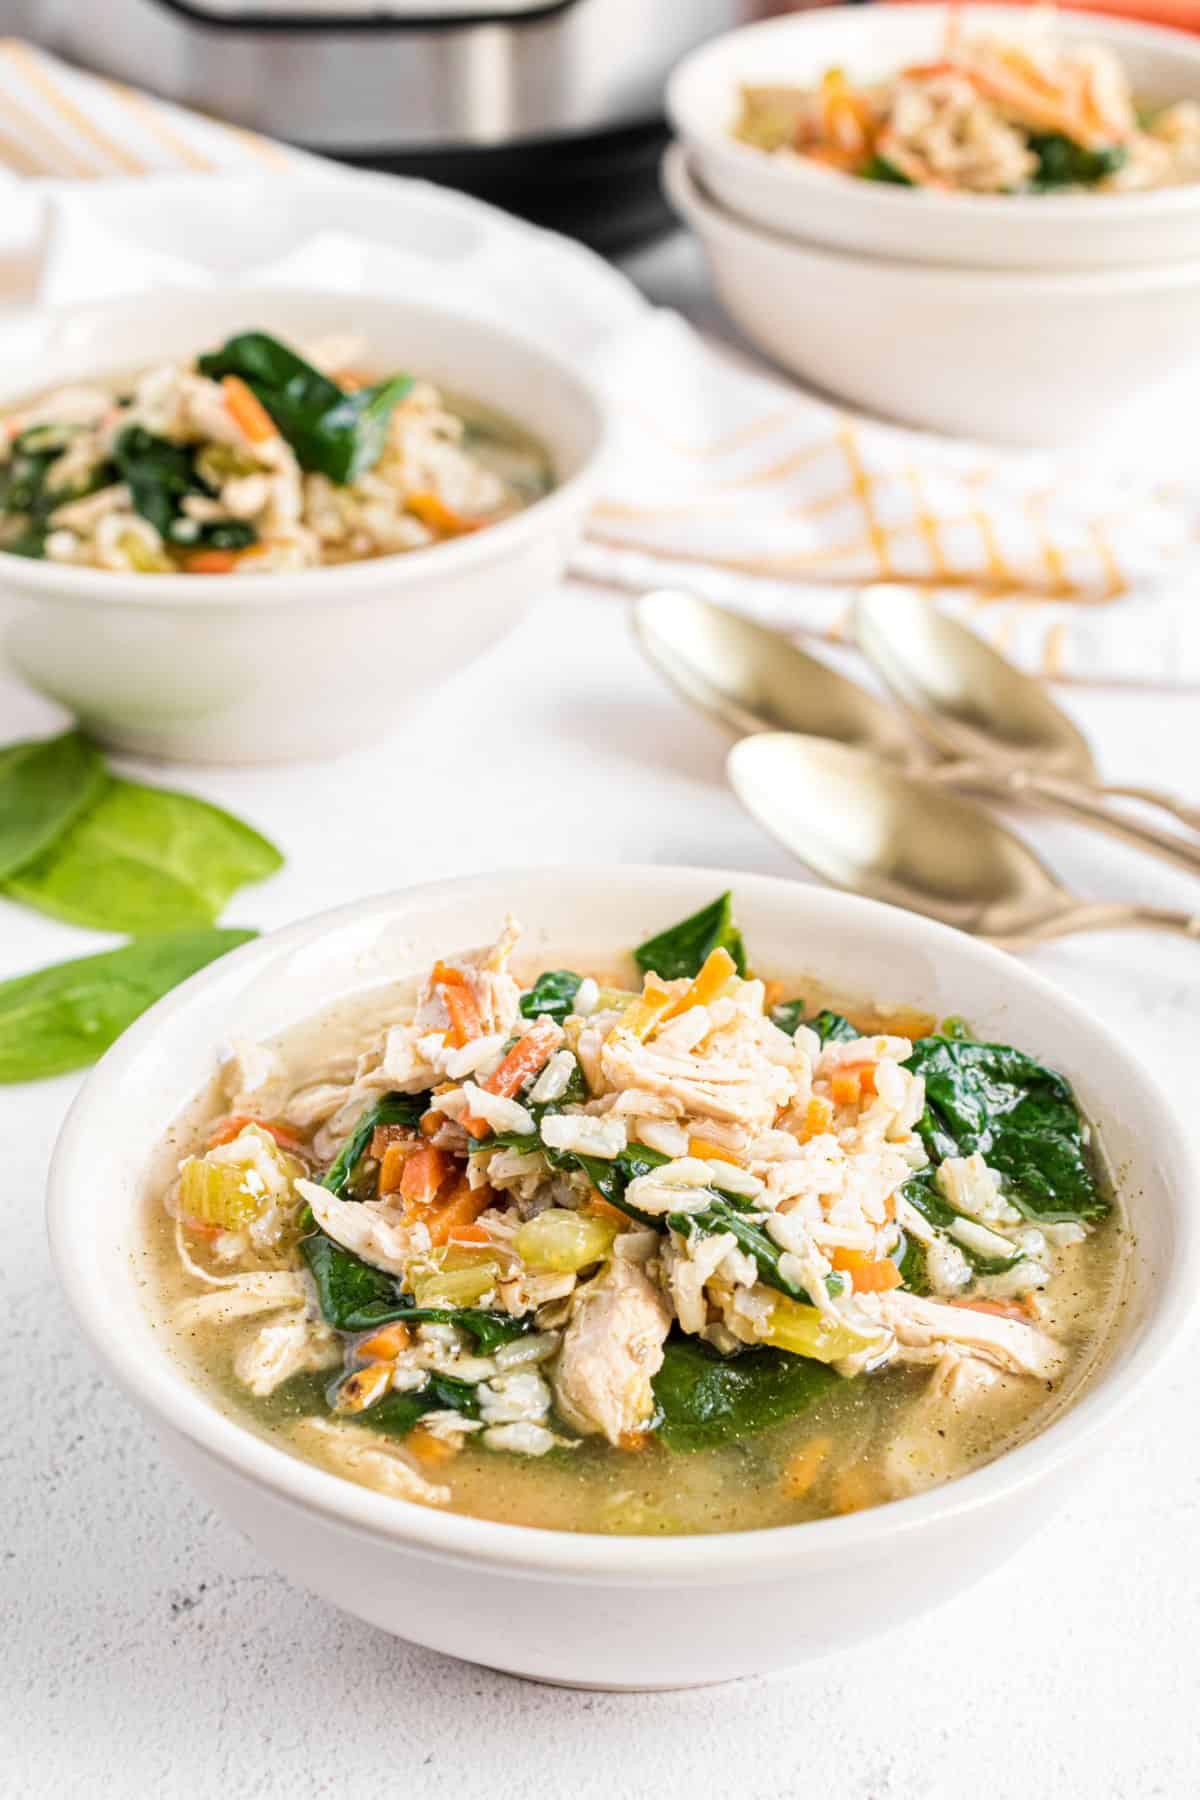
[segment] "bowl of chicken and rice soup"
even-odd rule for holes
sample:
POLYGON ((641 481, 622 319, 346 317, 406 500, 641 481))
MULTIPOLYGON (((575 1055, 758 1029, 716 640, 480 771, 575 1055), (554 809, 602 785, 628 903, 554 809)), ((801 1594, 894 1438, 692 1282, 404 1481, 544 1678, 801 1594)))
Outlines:
POLYGON ((668 84, 667 111, 704 187, 736 218, 787 239, 878 258, 965 268, 1141 270, 1200 256, 1200 46, 1193 35, 1107 14, 1036 7, 907 5, 891 7, 833 6, 767 19, 715 38, 683 59, 668 84))
POLYGON ((381 734, 394 716, 399 668, 407 707, 505 634, 558 576, 592 489, 607 430, 603 405, 587 379, 541 348, 482 320, 406 300, 250 288, 171 293, 12 316, 0 332, 0 635, 16 671, 73 712, 94 736, 134 752, 199 761, 261 761, 320 755, 381 734))
POLYGON ((100 1063, 73 1108, 53 1159, 49 1208, 53 1259, 97 1362, 135 1399, 188 1479, 292 1578, 368 1621, 442 1651, 539 1679, 620 1688, 697 1684, 793 1664, 903 1622, 995 1567, 1051 1512, 1193 1316, 1200 1248, 1192 1208, 1196 1152, 1142 1062, 1110 1029, 1013 958, 907 913, 780 880, 674 868, 507 871, 360 902, 259 939, 162 1000, 100 1063))

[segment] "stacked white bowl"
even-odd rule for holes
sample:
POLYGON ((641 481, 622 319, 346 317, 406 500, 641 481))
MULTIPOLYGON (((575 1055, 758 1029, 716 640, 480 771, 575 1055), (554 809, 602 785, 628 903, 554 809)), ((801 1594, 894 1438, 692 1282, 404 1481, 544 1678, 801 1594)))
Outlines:
MULTIPOLYGON (((1126 403, 1200 365, 1200 183, 1129 193, 961 194, 859 180, 803 158, 767 154, 733 137, 743 82, 817 85, 828 67, 842 67, 856 81, 876 80, 941 54, 947 23, 947 6, 839 6, 783 17, 724 35, 699 49, 675 69, 667 105, 679 141, 667 154, 664 177, 669 196, 703 243, 721 299, 746 336, 792 372, 844 399, 915 425, 1004 442, 1049 444, 1087 438, 1126 403)), ((1200 42, 1180 33, 1098 15, 1066 12, 1052 27, 1060 41, 1104 44, 1119 56, 1140 104, 1200 98, 1200 42)), ((1021 18, 1010 6, 961 8, 962 31, 1011 35, 1021 18)))

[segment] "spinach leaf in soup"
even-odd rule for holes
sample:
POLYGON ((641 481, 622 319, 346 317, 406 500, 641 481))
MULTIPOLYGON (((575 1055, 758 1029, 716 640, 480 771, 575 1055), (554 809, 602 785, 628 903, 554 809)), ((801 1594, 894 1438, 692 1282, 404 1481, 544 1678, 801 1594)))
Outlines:
POLYGON ((77 730, 53 738, 20 742, 0 750, 0 880, 10 876, 49 847, 97 797, 105 782, 104 760, 97 749, 77 730))
POLYGON ((196 359, 200 372, 216 380, 232 374, 245 382, 267 410, 304 469, 321 473, 340 486, 350 484, 375 465, 383 451, 395 406, 413 386, 413 377, 403 373, 354 392, 347 392, 283 343, 264 332, 248 332, 231 337, 221 349, 196 359))
POLYGON ((470 1418, 478 1417, 480 1408, 475 1385, 441 1374, 431 1374, 424 1388, 411 1392, 390 1391, 355 1417, 355 1422, 394 1437, 404 1437, 426 1414, 436 1411, 454 1410, 470 1418))
POLYGON ((804 1000, 797 999, 781 1003, 772 1009, 771 1018, 776 1025, 791 1036, 802 1023, 815 1031, 822 1044, 832 1041, 852 1041, 862 1035, 842 1014, 824 1008, 812 1017, 806 1017, 804 1000))
MULTIPOLYGON (((902 1187, 902 1195, 933 1228, 953 1240, 976 1276, 987 1276, 1006 1272, 1024 1259, 1026 1253, 1015 1246, 994 1255, 986 1254, 959 1235, 961 1230, 969 1236, 978 1229, 966 1216, 958 1213, 942 1195, 936 1184, 934 1170, 925 1169, 910 1177, 902 1187)), ((921 1251, 921 1267, 924 1272, 924 1251, 921 1251)))
POLYGON ((333 1162, 321 1180, 321 1184, 340 1197, 346 1196, 356 1169, 365 1154, 377 1126, 398 1125, 416 1130, 432 1096, 427 1090, 414 1095, 391 1092, 385 1094, 366 1108, 345 1140, 333 1162))
POLYGON ((110 778, 93 804, 75 818, 47 849, 20 868, 4 885, 7 896, 68 922, 96 929, 138 934, 212 922, 239 887, 265 878, 282 866, 282 855, 264 836, 222 809, 187 794, 110 778))
POLYGON ((112 452, 121 478, 129 488, 134 510, 154 526, 164 540, 169 539, 174 523, 181 514, 183 501, 190 496, 213 497, 213 490, 196 473, 194 449, 157 436, 139 425, 129 425, 118 435, 112 452))
POLYGON ((1096 148, 1086 148, 1061 133, 1031 133, 1027 144, 1037 159, 1037 167, 1027 183, 1031 191, 1044 192, 1067 187, 1092 186, 1121 169, 1128 159, 1128 149, 1124 144, 1116 143, 1096 148))
POLYGON ((663 980, 696 977, 712 950, 723 947, 732 958, 739 975, 746 975, 747 964, 743 939, 733 919, 731 893, 727 891, 711 904, 646 941, 634 951, 634 957, 642 971, 655 973, 663 980))
POLYGON ((418 1308, 401 1292, 396 1278, 366 1263, 318 1229, 301 1240, 300 1252, 316 1287, 322 1317, 333 1329, 353 1333, 368 1331, 388 1323, 448 1323, 470 1333, 480 1353, 484 1355, 534 1329, 532 1314, 519 1317, 487 1309, 461 1308, 418 1308))
POLYGON ((769 1348, 746 1350, 725 1358, 701 1340, 674 1333, 666 1345, 663 1364, 652 1384, 658 1411, 657 1434, 672 1452, 712 1450, 789 1421, 844 1385, 844 1379, 823 1364, 769 1348))
POLYGON ((546 971, 539 975, 533 987, 521 997, 520 1008, 522 1015, 530 1020, 547 1015, 560 1023, 570 1014, 583 977, 570 970, 546 971))
POLYGON ((257 935, 249 930, 207 928, 145 937, 113 951, 63 962, 0 983, 0 1083, 41 1079, 81 1067, 95 1061, 139 1015, 189 975, 257 935))
POLYGON ((1091 1221, 1104 1215, 1110 1206, 1099 1185, 1089 1155, 1085 1125, 1066 1079, 1015 1048, 957 1037, 933 1036, 918 1040, 905 1066, 925 1080, 926 1109, 916 1128, 934 1165, 951 1156, 968 1156, 978 1151, 1003 1178, 1005 1197, 1032 1221, 1091 1221))

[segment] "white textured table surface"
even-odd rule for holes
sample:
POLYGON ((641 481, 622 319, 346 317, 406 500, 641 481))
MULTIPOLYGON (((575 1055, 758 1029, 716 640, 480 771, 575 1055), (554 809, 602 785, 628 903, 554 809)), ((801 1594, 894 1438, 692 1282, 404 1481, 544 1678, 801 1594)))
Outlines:
MULTIPOLYGON (((719 1690, 641 1697, 577 1694, 525 1684, 394 1641, 292 1588, 184 1487, 137 1415, 92 1369, 52 1282, 41 1219, 45 1164, 76 1079, 0 1091, 0 1278, 9 1340, 0 1375, 0 1792, 6 1796, 372 1795, 520 1800, 541 1793, 578 1800, 727 1794, 739 1800, 1043 1800, 1145 1800, 1200 1792, 1200 1581, 1200 1442, 1191 1365, 1182 1361, 1106 1449, 1070 1508, 1006 1569, 903 1632, 794 1674, 719 1690)), ((269 927, 367 891, 507 864, 575 860, 699 862, 787 875, 798 871, 743 814, 722 783, 722 739, 671 699, 632 648, 621 599, 575 589, 549 598, 515 635, 374 750, 328 764, 268 771, 187 771, 172 778, 256 821, 286 849, 287 869, 229 909, 229 920, 269 927), (394 832, 379 829, 403 791, 428 776, 430 732, 441 717, 470 721, 437 761, 441 789, 473 788, 471 833, 404 807, 394 832)), ((1037 966, 1104 1014, 1171 1077, 1186 1107, 1200 1087, 1200 948, 1130 932, 1076 939, 1036 954, 1037 966)), ((1196 698, 1089 692, 1068 699, 1114 774, 1196 785, 1200 729, 1196 698)), ((1199 897, 1188 879, 1065 825, 1040 823, 1031 833, 1062 873, 1090 894, 1187 904, 1199 897)), ((0 913, 0 975, 84 951, 87 938, 10 906, 0 913)), ((0 675, 0 740, 52 727, 53 711, 0 675)), ((697 292, 688 258, 675 249, 642 264, 653 287, 677 301, 697 292)))

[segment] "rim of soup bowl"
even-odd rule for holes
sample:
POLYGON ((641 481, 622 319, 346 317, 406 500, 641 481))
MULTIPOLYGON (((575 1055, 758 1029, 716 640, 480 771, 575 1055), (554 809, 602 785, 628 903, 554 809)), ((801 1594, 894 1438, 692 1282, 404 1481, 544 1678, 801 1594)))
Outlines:
POLYGON ((889 905, 781 878, 688 866, 612 864, 568 869, 521 867, 395 890, 328 910, 264 936, 218 959, 154 1005, 99 1061, 70 1109, 53 1153, 48 1186, 48 1233, 56 1273, 88 1343, 117 1384, 147 1412, 217 1462, 304 1513, 431 1557, 554 1579, 661 1585, 717 1585, 771 1578, 784 1568, 851 1558, 858 1551, 1007 1501, 1074 1460, 1124 1410, 1186 1336, 1200 1305, 1200 1229, 1185 1200, 1200 1187, 1200 1157, 1162 1092, 1113 1030, 1048 979, 988 944, 889 905), (127 1343, 119 1325, 139 1300, 111 1286, 107 1273, 137 1248, 145 1190, 140 1180, 116 1244, 100 1257, 71 1225, 80 1208, 124 1203, 105 1188, 107 1161, 96 1147, 132 1128, 149 1156, 171 1123, 169 1117, 137 1122, 137 1095, 123 1079, 147 1045, 186 1031, 189 1016, 210 988, 238 991, 253 972, 310 944, 337 926, 402 913, 407 905, 489 895, 503 901, 505 883, 524 881, 601 889, 616 878, 654 900, 656 888, 681 905, 719 886, 735 886, 740 902, 787 897, 797 912, 797 927, 849 933, 881 927, 915 952, 951 959, 963 971, 1003 972, 1015 1006, 1025 994, 1057 1008, 1112 1068, 1101 1086, 1134 1093, 1145 1141, 1169 1146, 1185 1177, 1168 1195, 1175 1238, 1172 1264, 1151 1297, 1139 1338, 1119 1359, 1098 1362, 1077 1399, 1035 1436, 982 1467, 918 1494, 843 1517, 740 1531, 662 1537, 579 1533, 505 1523, 437 1510, 372 1491, 279 1448, 221 1411, 164 1348, 142 1356, 127 1343))
MULTIPOLYGON (((364 308, 439 322, 493 344, 498 356, 529 359, 565 388, 570 400, 547 410, 538 383, 536 404, 512 420, 538 441, 543 441, 543 421, 565 418, 569 406, 584 423, 587 443, 576 468, 526 507, 476 532, 410 551, 296 570, 201 577, 180 572, 144 574, 16 556, 0 548, 0 583, 82 604, 171 605, 173 609, 338 603, 344 593, 397 584, 414 590, 508 557, 528 539, 553 529, 557 516, 583 507, 615 435, 611 407, 597 383, 557 353, 501 326, 458 310, 411 299, 353 296, 331 288, 246 286, 218 295, 206 288, 173 288, 162 292, 39 309, 25 308, 5 329, 16 335, 22 319, 37 323, 49 334, 69 332, 75 320, 117 318, 145 311, 158 318, 219 300, 224 308, 235 299, 247 314, 284 315, 281 331, 302 329, 287 323, 288 308, 328 308, 332 330, 336 314, 361 316, 364 308), (426 554, 437 557, 432 570, 426 554)), ((4 333, 0 333, 0 412, 34 392, 26 382, 8 378, 4 333)), ((93 378, 102 380, 115 373, 99 354, 93 378)))
MULTIPOLYGON (((842 25, 855 36, 864 24, 858 4, 839 4, 748 22, 701 44, 675 66, 666 88, 666 108, 679 137, 702 153, 723 157, 730 168, 739 165, 747 172, 791 188, 799 203, 805 194, 844 192, 850 205, 884 214, 906 209, 916 228, 923 216, 948 220, 986 216, 1002 231, 1007 221, 1045 220, 1047 231, 1055 221, 1080 217, 1101 227, 1128 217, 1134 202, 1141 213, 1170 217, 1200 210, 1200 182, 1102 193, 977 194, 925 189, 914 191, 881 183, 863 183, 804 157, 773 168, 769 154, 732 135, 727 117, 715 118, 702 110, 695 90, 710 79, 732 100, 744 75, 738 64, 743 54, 765 44, 780 52, 787 39, 829 35, 842 25)), ((1142 45, 1174 58, 1200 87, 1200 45, 1188 32, 1136 18, 1072 8, 1056 17, 1056 30, 1075 44, 1090 37, 1115 50, 1142 45)), ((888 29, 918 37, 925 27, 943 22, 954 9, 951 0, 925 0, 887 18, 888 29)), ((971 4, 963 8, 965 26, 998 30, 1021 23, 1009 0, 996 4, 971 4)))

